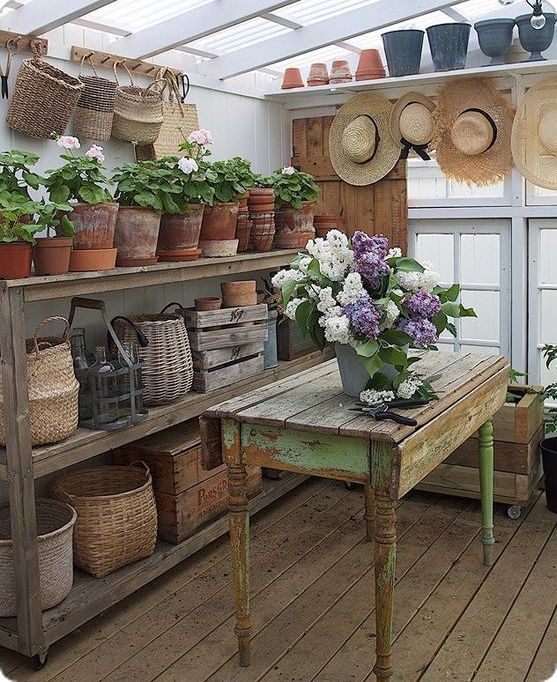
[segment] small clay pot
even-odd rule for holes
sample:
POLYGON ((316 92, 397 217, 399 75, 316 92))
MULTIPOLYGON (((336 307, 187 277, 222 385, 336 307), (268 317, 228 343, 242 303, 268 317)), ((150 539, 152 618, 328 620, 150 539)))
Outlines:
POLYGON ((6 243, 0 242, 0 279, 20 279, 28 277, 31 273, 32 253, 32 248, 30 243, 24 242, 14 242, 6 243))
POLYGON ((200 241, 199 246, 202 252, 203 257, 227 257, 236 255, 238 247, 238 239, 234 239, 230 240, 214 240, 200 241))
POLYGON ((223 299, 224 307, 236 307, 253 305, 257 304, 256 280, 243 280, 245 281, 227 282, 221 283, 221 290, 223 299))
POLYGON ((314 226, 317 237, 326 238, 329 231, 335 229, 339 229, 339 220, 337 216, 330 214, 332 215, 323 215, 314 217, 314 226))
POLYGON ((112 249, 114 245, 114 238, 119 207, 117 203, 106 203, 94 205, 83 203, 76 203, 68 217, 73 224, 75 232, 73 249, 112 249))
POLYGON ((198 311, 208 311, 220 309, 222 304, 222 299, 218 297, 203 297, 195 299, 195 309, 198 311))
POLYGON ((329 77, 327 67, 325 63, 313 63, 310 68, 307 83, 308 86, 314 86, 325 85, 329 83, 329 77))
POLYGON ((355 81, 368 80, 378 78, 384 78, 386 73, 380 55, 379 50, 375 49, 364 49, 360 54, 358 65, 355 76, 355 81))
POLYGON ((258 223, 255 219, 252 230, 250 244, 250 250, 257 252, 268 252, 272 249, 275 233, 274 219, 272 222, 265 218, 265 222, 258 223))
POLYGON ((349 64, 347 60, 336 60, 332 62, 331 71, 329 81, 330 84, 337 84, 352 81, 352 76, 349 64))
POLYGON ((111 249, 104 249, 96 250, 92 249, 86 250, 72 250, 70 258, 70 265, 69 270, 72 272, 87 272, 100 271, 112 269, 116 266, 116 261, 118 250, 115 248, 111 249))
POLYGON ((201 229, 200 241, 206 242, 207 241, 218 240, 220 241, 233 240, 235 237, 239 203, 237 202, 216 204, 211 207, 207 206, 204 211, 201 229))
POLYGON ((239 211, 241 211, 247 209, 249 193, 247 192, 240 198, 239 205, 239 211))
POLYGON ((73 238, 60 237, 44 238, 38 238, 36 244, 33 249, 33 257, 35 268, 35 274, 40 275, 56 275, 65 274, 69 271, 70 263, 70 259, 73 243, 73 238))
POLYGON ((285 69, 284 73, 283 80, 281 87, 283 89, 289 89, 301 87, 304 87, 304 84, 300 68, 291 68, 293 67, 285 69))
POLYGON ((253 223, 247 212, 238 213, 238 217, 236 231, 236 237, 238 240, 238 252, 244 252, 248 251, 253 223))
POLYGON ((310 232, 282 232, 277 235, 276 246, 280 249, 304 249, 306 246, 308 241, 315 236, 314 230, 310 232))
POLYGON ((162 214, 157 249, 159 259, 165 261, 181 261, 180 252, 184 255, 184 260, 191 260, 191 256, 197 249, 199 241, 204 209, 204 204, 192 204, 185 207, 184 213, 174 214, 162 214))
POLYGON ((156 254, 161 218, 161 214, 149 208, 132 206, 120 206, 117 219, 114 242, 114 246, 118 249, 117 264, 126 267, 156 264, 157 258, 156 254))

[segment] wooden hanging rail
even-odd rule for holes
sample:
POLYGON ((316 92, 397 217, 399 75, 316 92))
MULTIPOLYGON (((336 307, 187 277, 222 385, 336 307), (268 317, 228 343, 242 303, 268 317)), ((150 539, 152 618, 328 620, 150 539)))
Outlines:
POLYGON ((95 67, 110 68, 111 70, 116 62, 124 62, 133 74, 144 75, 155 78, 159 70, 166 68, 177 76, 180 76, 183 72, 179 69, 164 66, 141 60, 129 58, 87 48, 76 46, 72 46, 71 51, 71 60, 80 64, 83 58, 90 55, 91 61, 95 67))
POLYGON ((46 55, 48 50, 48 40, 34 36, 28 35, 23 35, 13 32, 2 30, 0 30, 0 47, 7 49, 8 41, 15 52, 35 52, 41 55, 46 55))

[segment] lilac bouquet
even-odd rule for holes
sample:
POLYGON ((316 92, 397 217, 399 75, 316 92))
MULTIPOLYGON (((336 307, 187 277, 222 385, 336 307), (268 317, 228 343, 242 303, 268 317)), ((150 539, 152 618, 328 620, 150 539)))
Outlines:
POLYGON ((451 318, 476 315, 473 310, 464 308, 459 301, 460 286, 440 287, 438 274, 428 265, 402 255, 400 248, 389 248, 388 239, 381 235, 370 236, 358 230, 351 239, 337 230, 331 230, 325 239, 317 238, 307 243, 307 254, 299 253, 288 269, 278 272, 272 280, 273 286, 280 292, 281 306, 286 316, 296 322, 303 332, 309 334, 317 346, 322 349, 329 344, 350 346, 362 360, 368 373, 367 389, 361 396, 364 401, 388 400, 393 398, 432 397, 432 388, 410 371, 417 358, 408 354, 409 347, 432 349, 444 330, 457 334, 451 318))

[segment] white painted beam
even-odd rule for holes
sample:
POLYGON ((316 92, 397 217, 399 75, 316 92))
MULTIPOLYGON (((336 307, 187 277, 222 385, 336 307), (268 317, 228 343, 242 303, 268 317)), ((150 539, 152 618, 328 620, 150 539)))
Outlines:
POLYGON ((238 24, 258 16, 262 13, 293 4, 296 0, 231 0, 212 0, 214 1, 149 27, 134 34, 114 42, 110 48, 113 53, 127 57, 144 59, 153 56, 216 32, 238 24))
POLYGON ((2 28, 17 33, 23 34, 40 35, 79 18, 115 1, 113 0, 31 0, 31 1, 6 14, 2 21, 2 28))
POLYGON ((385 28, 394 24, 458 4, 466 0, 417 0, 413 4, 406 0, 378 0, 378 1, 312 24, 291 32, 277 36, 217 58, 203 65, 203 73, 214 78, 226 79, 314 50, 360 35, 385 28))
POLYGON ((457 22, 469 22, 468 18, 461 13, 451 7, 448 7, 442 10, 445 15, 451 18, 457 22))

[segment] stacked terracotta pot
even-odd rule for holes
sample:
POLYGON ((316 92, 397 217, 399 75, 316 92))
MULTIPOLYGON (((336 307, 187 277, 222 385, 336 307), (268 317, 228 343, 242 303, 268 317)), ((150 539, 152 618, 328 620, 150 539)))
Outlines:
POLYGON ((276 246, 282 249, 304 249, 308 241, 315 236, 314 223, 313 224, 316 201, 303 201, 301 209, 297 209, 289 205, 284 205, 276 214, 277 231, 276 246))
POLYGON ((307 83, 308 86, 316 86, 327 85, 329 82, 329 77, 327 67, 325 63, 313 63, 310 68, 307 83))
POLYGON ((136 267, 156 264, 158 258, 156 254, 161 220, 161 214, 151 208, 135 206, 120 206, 118 211, 114 239, 114 245, 117 249, 117 265, 125 267, 136 267))
POLYGON ((232 256, 237 253, 238 245, 238 240, 236 237, 236 231, 239 206, 239 202, 229 202, 206 207, 203 216, 199 246, 204 257, 221 257, 232 256))
POLYGON ((246 193, 244 197, 241 198, 238 213, 236 231, 236 237, 238 241, 238 253, 245 252, 248 250, 250 242, 252 228, 253 224, 249 214, 248 201, 248 193, 246 193))
POLYGON ((94 205, 82 203, 75 203, 71 215, 71 219, 75 232, 70 260, 70 271, 93 271, 111 269, 116 265, 117 250, 115 240, 116 227, 119 216, 119 207, 117 203, 107 203, 94 205))
POLYGON ((370 79, 384 78, 386 74, 380 55, 379 50, 375 49, 363 49, 360 54, 358 65, 355 76, 355 81, 372 80, 370 79))
POLYGON ((271 251, 275 234, 275 213, 274 215, 275 204, 274 191, 270 188, 254 188, 249 190, 248 202, 249 214, 253 224, 251 232, 250 250, 258 252, 266 252, 271 251))
POLYGON ((349 64, 347 60, 336 60, 332 62, 329 84, 338 84, 352 81, 352 75, 349 64))

